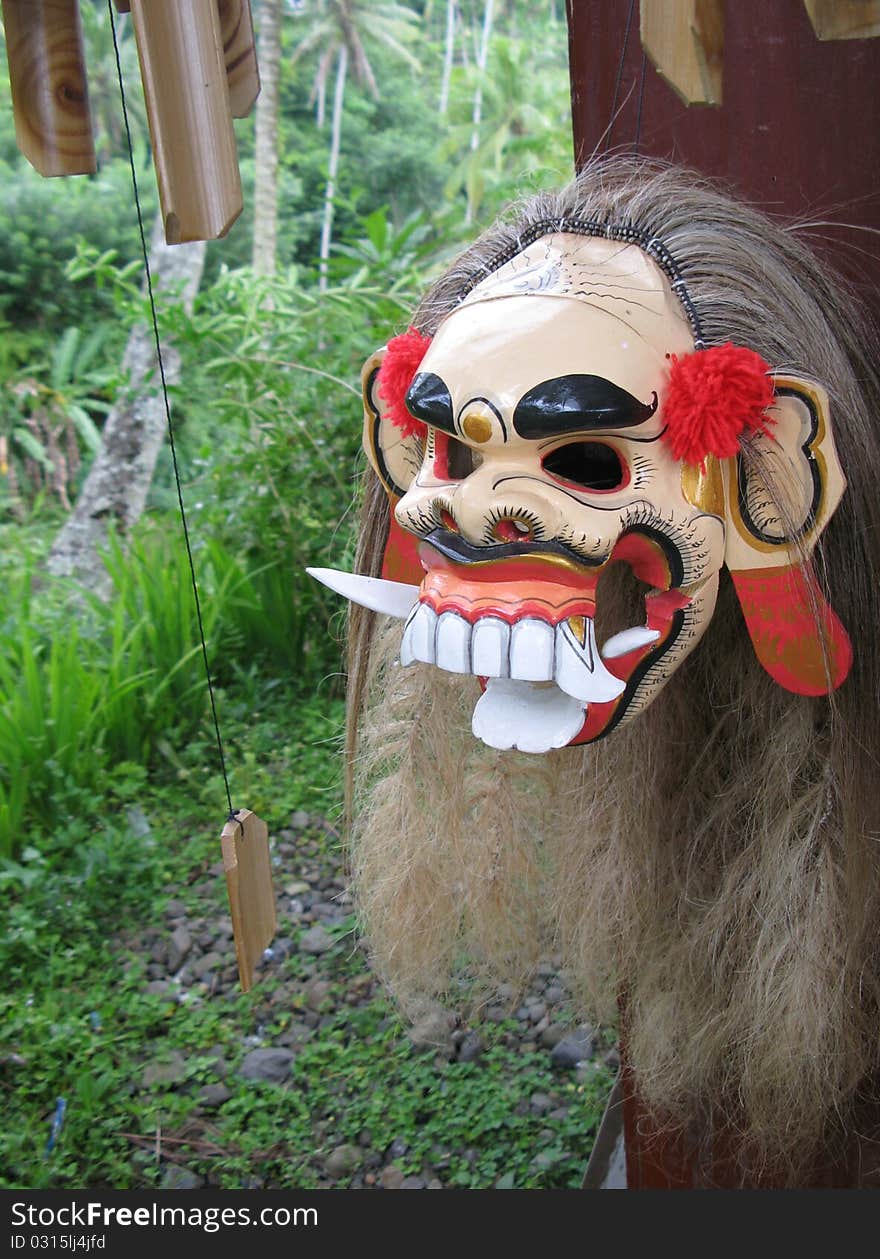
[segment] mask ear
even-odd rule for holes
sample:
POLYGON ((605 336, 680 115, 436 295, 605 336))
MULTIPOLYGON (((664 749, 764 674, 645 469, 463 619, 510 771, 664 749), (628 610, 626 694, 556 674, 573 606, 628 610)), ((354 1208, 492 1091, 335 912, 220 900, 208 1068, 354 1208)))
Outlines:
POLYGON ((388 347, 382 347, 367 358, 361 373, 364 412, 363 445, 369 461, 383 485, 390 500, 391 516, 381 572, 383 578, 418 586, 425 575, 417 556, 418 539, 401 528, 394 515, 394 508, 409 486, 420 468, 424 452, 424 441, 415 434, 404 436, 401 429, 383 416, 385 405, 376 392, 378 373, 388 347))
POLYGON ((389 406, 377 394, 377 377, 388 348, 385 346, 373 353, 364 364, 361 375, 364 410, 363 445, 370 463, 391 498, 396 500, 404 495, 417 474, 424 456, 424 440, 417 432, 407 435, 384 414, 389 406))
POLYGON ((848 674, 853 655, 847 632, 828 603, 805 556, 809 556, 841 498, 846 485, 831 433, 827 395, 821 387, 798 378, 778 375, 774 378, 776 399, 769 413, 770 433, 754 434, 740 453, 722 463, 725 488, 726 558, 758 659, 779 684, 793 692, 809 695, 825 694, 839 686, 848 674))

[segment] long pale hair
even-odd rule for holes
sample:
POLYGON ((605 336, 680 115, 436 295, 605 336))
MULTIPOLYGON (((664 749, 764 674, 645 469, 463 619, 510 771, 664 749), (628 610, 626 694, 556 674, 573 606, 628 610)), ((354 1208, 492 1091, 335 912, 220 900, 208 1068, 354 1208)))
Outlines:
MULTIPOLYGON (((874 366, 879 357, 852 298, 795 234, 690 172, 626 158, 595 163, 564 191, 533 198, 483 235, 426 294, 412 322, 431 335, 477 271, 537 221, 568 216, 632 225, 661 239, 678 263, 710 346, 730 340, 754 349, 775 368, 815 379, 827 389, 848 489, 821 542, 815 562, 831 601, 853 639, 855 662, 847 683, 830 698, 803 698, 781 690, 758 666, 726 571, 706 638, 642 715, 598 744, 532 757, 486 749, 469 732, 477 682, 425 666, 396 666, 400 629, 354 608, 350 628, 349 760, 352 795, 351 863, 360 915, 376 967, 406 1010, 428 997, 486 990, 500 979, 523 980, 548 947, 562 953, 581 1010, 607 1020, 625 994, 627 1053, 646 1101, 671 1123, 692 1124, 709 1108, 736 1123, 751 1157, 794 1170, 820 1146, 841 1136, 877 1067, 880 1042, 880 721, 876 635, 880 626, 880 387, 874 366)), ((364 490, 358 566, 361 572, 378 573, 390 518, 384 492, 370 472, 364 490)), ((612 568, 604 582, 600 607, 630 596, 612 568)))

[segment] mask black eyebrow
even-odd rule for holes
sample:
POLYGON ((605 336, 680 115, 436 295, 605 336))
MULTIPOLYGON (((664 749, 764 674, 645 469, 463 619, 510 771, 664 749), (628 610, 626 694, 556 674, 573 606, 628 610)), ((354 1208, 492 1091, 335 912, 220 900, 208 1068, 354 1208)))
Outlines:
POLYGON ((595 375, 571 374, 542 382, 528 391, 516 406, 513 417, 513 425, 518 434, 526 439, 560 436, 573 432, 631 427, 641 424, 655 413, 658 403, 656 391, 650 403, 643 403, 613 382, 595 375))
POLYGON ((434 373, 420 371, 414 378, 405 396, 405 404, 410 413, 417 419, 455 435, 453 404, 449 390, 444 381, 434 373))

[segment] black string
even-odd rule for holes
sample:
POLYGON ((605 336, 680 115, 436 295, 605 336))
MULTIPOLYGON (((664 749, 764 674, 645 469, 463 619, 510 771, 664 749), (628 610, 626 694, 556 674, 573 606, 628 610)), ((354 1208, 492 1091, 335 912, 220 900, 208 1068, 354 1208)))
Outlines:
POLYGON ((616 119, 617 104, 621 85, 628 43, 635 6, 635 0, 630 0, 622 48, 617 73, 610 117, 604 152, 608 152, 610 146, 616 119))
POLYGON ((161 345, 148 251, 139 196, 131 136, 113 6, 113 0, 107 0, 111 26, 133 189, 142 248, 158 365, 160 374, 171 454, 180 512, 190 572, 204 665, 220 763, 228 805, 228 820, 236 820, 238 811, 233 809, 227 773, 204 632, 200 601, 183 498, 161 345))

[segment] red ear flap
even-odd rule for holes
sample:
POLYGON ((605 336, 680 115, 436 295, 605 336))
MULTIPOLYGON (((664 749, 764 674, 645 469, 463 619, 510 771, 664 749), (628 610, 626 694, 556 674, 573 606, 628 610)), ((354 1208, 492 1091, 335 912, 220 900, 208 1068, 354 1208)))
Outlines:
POLYGON ((735 571, 732 577, 756 655, 764 668, 781 686, 794 693, 815 696, 826 694, 840 686, 846 678, 852 663, 852 648, 847 632, 824 596, 810 567, 786 566, 735 571))
POLYGON ((385 547, 381 572, 381 578, 409 585, 420 586, 426 572, 418 559, 418 547, 421 540, 415 535, 402 528, 397 521, 394 514, 395 500, 392 500, 389 532, 385 547))

